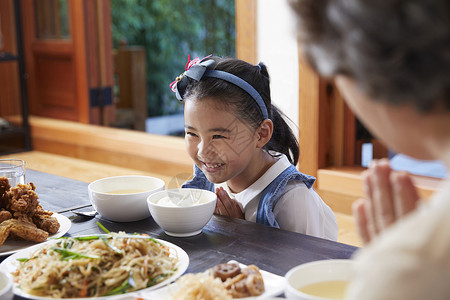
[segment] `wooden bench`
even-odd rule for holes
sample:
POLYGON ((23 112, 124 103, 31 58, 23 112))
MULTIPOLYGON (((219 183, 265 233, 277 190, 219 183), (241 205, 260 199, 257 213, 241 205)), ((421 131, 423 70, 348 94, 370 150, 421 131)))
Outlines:
MULTIPOLYGON (((365 169, 364 167, 336 167, 323 169, 319 169, 317 178, 318 182, 318 192, 327 203, 334 211, 350 215, 352 214, 351 207, 352 203, 359 198, 364 196, 361 174, 365 169)), ((425 200, 429 199, 431 195, 439 189, 439 186, 442 181, 441 179, 415 175, 411 175, 414 183, 421 197, 425 200)))
POLYGON ((30 121, 32 140, 32 146, 34 150, 61 155, 127 168, 160 174, 168 176, 192 174, 192 161, 185 150, 184 138, 156 135, 142 132, 85 124, 31 116, 30 121))

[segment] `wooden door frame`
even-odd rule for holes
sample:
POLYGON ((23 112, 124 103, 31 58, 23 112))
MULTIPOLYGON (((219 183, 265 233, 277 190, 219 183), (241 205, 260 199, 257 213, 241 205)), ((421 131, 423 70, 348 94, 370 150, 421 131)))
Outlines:
POLYGON ((84 1, 79 1, 69 0, 70 6, 69 10, 70 14, 71 26, 78 26, 77 30, 72 30, 73 40, 75 48, 75 75, 77 79, 77 88, 76 86, 77 93, 78 121, 82 123, 90 123, 89 110, 90 104, 88 90, 88 81, 87 72, 88 68, 87 63, 86 42, 87 43, 85 31, 86 32, 84 19, 85 13, 84 14, 85 5, 84 1))

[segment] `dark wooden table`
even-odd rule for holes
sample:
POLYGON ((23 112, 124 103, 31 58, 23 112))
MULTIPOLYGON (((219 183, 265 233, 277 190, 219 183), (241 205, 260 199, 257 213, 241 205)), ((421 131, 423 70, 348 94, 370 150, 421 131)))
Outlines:
MULTIPOLYGON (((292 232, 272 228, 243 220, 217 216, 213 216, 201 233, 195 236, 179 238, 166 235, 151 217, 137 222, 118 223, 107 220, 98 215, 94 218, 77 222, 73 221, 72 225, 67 235, 76 235, 104 233, 97 225, 97 220, 111 231, 124 231, 130 233, 146 233, 154 237, 165 240, 177 245, 186 251, 190 259, 190 263, 187 272, 201 272, 216 264, 233 260, 246 264, 255 264, 261 269, 281 276, 285 275, 287 271, 297 265, 312 261, 328 259, 349 259, 357 248, 352 246, 292 232)), ((46 209, 61 213, 67 217, 74 216, 69 210, 89 206, 87 183, 40 172, 28 170, 26 181, 35 183, 42 206, 46 209)), ((22 299, 18 297, 14 299, 22 299)))
POLYGON ((27 169, 25 179, 26 183, 33 182, 36 186, 36 191, 39 197, 39 201, 45 209, 55 212, 63 212, 82 207, 90 206, 87 187, 88 183, 83 182, 59 176, 27 169))

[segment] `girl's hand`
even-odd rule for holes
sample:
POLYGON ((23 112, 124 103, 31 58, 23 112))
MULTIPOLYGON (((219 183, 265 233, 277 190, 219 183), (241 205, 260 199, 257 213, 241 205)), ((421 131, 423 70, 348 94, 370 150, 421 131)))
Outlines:
POLYGON ((358 199, 353 205, 353 212, 359 234, 365 244, 370 242, 373 238, 400 218, 415 210, 420 199, 417 191, 413 184, 409 175, 405 172, 400 172, 392 171, 386 158, 378 161, 373 161, 368 169, 363 174, 363 183, 365 198, 358 199))
POLYGON ((237 218, 244 219, 244 214, 240 205, 235 199, 231 199, 226 191, 221 187, 220 187, 216 189, 217 199, 216 207, 214 213, 216 214, 237 218))

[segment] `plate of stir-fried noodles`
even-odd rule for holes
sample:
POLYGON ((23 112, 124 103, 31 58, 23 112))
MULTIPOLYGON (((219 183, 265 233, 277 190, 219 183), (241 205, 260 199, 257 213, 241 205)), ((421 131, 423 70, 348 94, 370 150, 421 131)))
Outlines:
POLYGON ((147 235, 119 233, 112 232, 107 234, 72 237, 63 237, 30 247, 14 254, 9 257, 0 264, 0 268, 12 274, 15 284, 14 291, 16 295, 31 299, 52 299, 59 298, 82 299, 90 298, 101 299, 111 299, 120 298, 135 292, 156 289, 172 282, 182 275, 186 270, 189 264, 189 257, 183 249, 171 243, 161 240, 152 238, 147 235))

